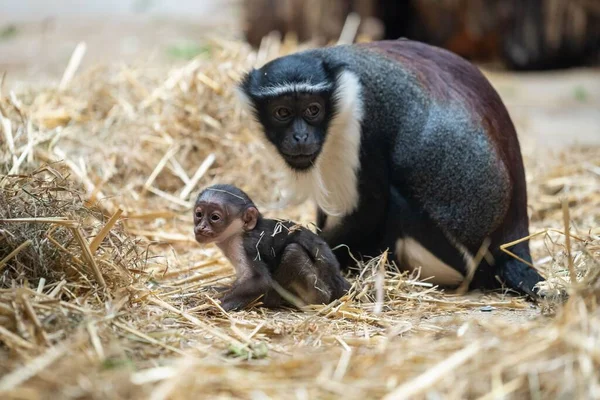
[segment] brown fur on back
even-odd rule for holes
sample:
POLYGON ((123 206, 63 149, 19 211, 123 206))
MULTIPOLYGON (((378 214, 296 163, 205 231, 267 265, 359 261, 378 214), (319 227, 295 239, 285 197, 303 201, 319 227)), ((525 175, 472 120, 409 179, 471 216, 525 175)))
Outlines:
POLYGON ((512 221, 516 229, 516 232, 505 232, 505 223, 498 229, 494 236, 501 240, 510 240, 528 235, 527 198, 525 176, 520 148, 515 128, 507 110, 498 94, 478 68, 464 59, 446 50, 415 41, 401 39, 366 43, 360 45, 401 63, 408 71, 415 75, 422 88, 441 104, 448 102, 461 104, 469 113, 474 122, 482 126, 494 145, 501 159, 509 172, 512 186, 512 199, 505 221, 512 221))

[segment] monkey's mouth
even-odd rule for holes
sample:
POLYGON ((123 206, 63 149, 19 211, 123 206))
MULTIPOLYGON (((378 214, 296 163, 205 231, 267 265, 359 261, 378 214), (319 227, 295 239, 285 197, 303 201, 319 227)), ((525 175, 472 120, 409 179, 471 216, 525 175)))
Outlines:
POLYGON ((195 234, 195 238, 197 242, 204 243, 209 242, 215 238, 215 234, 212 232, 204 232, 200 231, 202 232, 196 232, 195 234))
POLYGON ((319 152, 317 151, 310 154, 300 154, 294 155, 282 153, 282 155, 288 165, 293 168, 300 170, 304 170, 308 169, 313 166, 319 152))

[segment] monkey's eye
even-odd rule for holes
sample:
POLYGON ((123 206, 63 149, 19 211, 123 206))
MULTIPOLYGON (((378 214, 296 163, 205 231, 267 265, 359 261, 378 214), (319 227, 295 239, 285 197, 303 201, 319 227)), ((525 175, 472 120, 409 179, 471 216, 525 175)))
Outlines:
POLYGON ((292 113, 290 109, 286 107, 280 106, 275 109, 273 113, 276 119, 281 121, 285 121, 289 119, 291 117, 292 113))
POLYGON ((216 222, 220 221, 221 217, 217 214, 212 214, 211 216, 211 220, 212 222, 216 222))
POLYGON ((304 112, 305 117, 312 119, 316 118, 319 114, 321 110, 321 106, 317 103, 313 103, 306 108, 304 112))
POLYGON ((197 219, 201 219, 203 215, 201 211, 197 211, 196 210, 195 215, 197 219))

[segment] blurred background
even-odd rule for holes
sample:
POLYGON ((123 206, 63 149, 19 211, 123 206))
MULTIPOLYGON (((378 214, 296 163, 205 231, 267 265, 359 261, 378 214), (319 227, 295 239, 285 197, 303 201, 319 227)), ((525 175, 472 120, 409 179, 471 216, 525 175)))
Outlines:
POLYGON ((0 4, 0 73, 5 72, 4 86, 59 80, 76 45, 83 41, 87 45, 82 69, 100 63, 128 63, 138 61, 158 65, 188 61, 205 50, 203 39, 209 35, 238 38, 258 48, 266 35, 286 40, 324 45, 338 42, 345 25, 347 34, 358 41, 407 37, 443 47, 475 62, 490 73, 497 73, 493 81, 514 116, 527 124, 526 130, 543 135, 545 142, 554 143, 554 139, 596 143, 600 141, 600 0, 280 0, 105 0, 100 2, 89 0, 3 0, 0 4))
POLYGON ((278 0, 247 0, 243 2, 246 38, 254 45, 258 44, 263 36, 274 30, 284 33, 296 31, 301 41, 315 39, 322 44, 336 39, 340 35, 345 18, 350 13, 356 13, 361 19, 359 34, 374 39, 395 39, 399 37, 406 37, 446 48, 467 58, 480 61, 499 61, 509 68, 523 70, 552 69, 598 63, 600 44, 600 1, 596 0, 395 0, 334 0, 330 1, 278 0))

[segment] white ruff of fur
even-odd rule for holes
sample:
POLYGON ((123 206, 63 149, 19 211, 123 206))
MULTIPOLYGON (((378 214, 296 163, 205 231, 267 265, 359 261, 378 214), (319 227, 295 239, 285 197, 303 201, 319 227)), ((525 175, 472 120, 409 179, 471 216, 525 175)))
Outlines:
MULTIPOLYGON (((282 204, 299 204, 311 197, 324 212, 331 217, 347 215, 357 208, 359 197, 357 179, 357 175, 360 165, 361 122, 363 115, 363 108, 359 78, 351 72, 345 70, 337 77, 337 88, 334 95, 337 100, 338 111, 331 123, 321 153, 315 163, 314 167, 305 172, 299 172, 290 168, 279 154, 277 148, 268 140, 264 134, 259 135, 268 157, 280 166, 279 170, 285 170, 287 177, 286 182, 290 187, 284 193, 284 198, 282 204)), ((237 90, 238 97, 243 105, 248 110, 252 110, 252 103, 242 90, 237 90)), ((335 221, 339 221, 339 218, 328 218, 327 228, 335 221)))
POLYGON ((338 86, 334 95, 337 99, 338 112, 331 122, 322 151, 315 163, 314 167, 307 172, 297 173, 292 172, 292 179, 296 195, 311 197, 328 216, 344 216, 355 210, 358 205, 359 197, 357 181, 357 175, 360 165, 361 124, 363 113, 360 84, 358 79, 352 72, 344 71, 338 77, 338 86))

